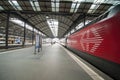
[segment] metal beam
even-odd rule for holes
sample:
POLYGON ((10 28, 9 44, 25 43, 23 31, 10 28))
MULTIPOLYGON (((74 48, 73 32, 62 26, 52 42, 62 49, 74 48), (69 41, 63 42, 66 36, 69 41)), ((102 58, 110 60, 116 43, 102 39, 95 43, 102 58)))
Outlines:
MULTIPOLYGON (((28 11, 23 10, 25 11, 16 11, 19 12, 22 14, 30 14, 41 15, 39 14, 46 15, 54 15, 67 16, 72 16, 74 14, 85 14, 82 12, 71 13, 69 12, 49 12, 51 11, 47 12, 37 11, 36 12, 31 10, 31 11, 26 10, 28 11)), ((86 13, 86 16, 93 17, 97 17, 98 15, 102 15, 100 14, 93 14, 95 13, 91 14, 86 13)), ((6 13, 10 11, 7 10, 5 11, 0 11, 0 13, 6 13)), ((11 13, 15 14, 16 12, 14 9, 13 11, 11 10, 10 9, 11 13)), ((70 20, 72 21, 71 18, 70 20)), ((20 16, 21 16, 21 15, 20 14, 20 16)), ((28 17, 28 19, 29 19, 29 18, 28 17)), ((68 19, 69 19, 69 18, 68 17, 68 19)))
MULTIPOLYGON (((54 15, 67 16, 72 16, 74 14, 84 14, 82 12, 78 12, 74 13, 66 12, 62 11, 64 12, 57 12, 45 11, 47 12, 40 11, 26 10, 22 11, 18 11, 16 12, 20 12, 22 14, 32 14, 41 15, 39 14, 46 15, 54 15)), ((10 13, 15 13, 16 11, 17 10, 4 10, 6 11, 2 10, 4 11, 0 11, 0 13, 4 13, 10 11, 12 12, 10 13)))
POLYGON ((83 21, 85 27, 86 18, 86 15, 84 14, 83 13, 84 17, 84 20, 83 21))
MULTIPOLYGON (((46 20, 39 22, 35 24, 36 26, 40 24, 41 23, 46 22, 46 20)), ((58 22, 65 24, 67 26, 71 26, 59 20, 58 22)))
POLYGON ((66 31, 67 30, 62 27, 61 26, 58 30, 58 34, 60 30, 61 31, 62 29, 62 31, 66 31))
POLYGON ((26 19, 21 16, 21 15, 16 12, 12 12, 12 14, 16 15, 16 17, 18 17, 23 21, 30 25, 34 28, 41 32, 47 36, 49 35, 46 34, 38 28, 36 27, 34 26, 36 25, 34 25, 26 19))
MULTIPOLYGON (((72 22, 74 21, 70 18, 65 16, 58 16, 64 18, 71 21, 72 22)), ((38 15, 34 15, 29 17, 28 16, 27 21, 29 19, 33 19, 31 18, 35 19, 37 18, 33 18, 37 16, 38 15)), ((36 25, 42 22, 45 22, 47 20, 43 20, 41 21, 36 24, 34 25, 36 25)), ((59 22, 63 22, 61 21, 59 20, 59 22)), ((65 24, 68 26, 70 25, 65 24)), ((41 16, 40 13, 39 15, 41 16)), ((49 15, 44 15, 47 16, 49 15)), ((56 16, 55 14, 54 16, 56 16)), ((59 19, 59 18, 58 17, 58 19, 59 19)))
MULTIPOLYGON (((25 14, 33 14, 40 15, 38 14, 49 15, 55 15, 68 16, 72 16, 73 13, 65 12, 58 12, 46 11, 47 12, 39 11, 28 10, 24 11, 26 10, 22 11, 19 11, 20 13, 25 14)), ((12 12, 14 12, 13 10, 12 12)))
MULTIPOLYGON (((47 29, 51 29, 43 26, 40 27, 43 27, 43 28, 40 29, 42 30, 43 29, 44 32, 44 28, 47 29)), ((65 31, 67 28, 60 26, 57 27, 59 28, 63 28, 65 31)))
POLYGON ((83 15, 79 15, 79 16, 72 24, 66 31, 63 35, 63 36, 67 34, 69 32, 76 26, 77 26, 80 21, 81 20, 85 18, 84 13, 83 15))
POLYGON ((97 17, 99 16, 99 14, 95 15, 87 14, 84 13, 78 17, 73 23, 70 27, 63 35, 63 36, 67 34, 69 32, 81 22, 79 21, 83 19, 84 21, 84 26, 85 24, 85 19, 86 21, 85 17, 94 17, 92 16, 97 17))

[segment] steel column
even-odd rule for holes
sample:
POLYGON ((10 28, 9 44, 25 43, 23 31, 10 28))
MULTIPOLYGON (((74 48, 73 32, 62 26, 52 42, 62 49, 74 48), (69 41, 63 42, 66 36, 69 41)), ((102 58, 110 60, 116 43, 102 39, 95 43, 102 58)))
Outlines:
POLYGON ((26 22, 24 22, 24 35, 23 42, 23 46, 25 46, 26 34, 26 22))
POLYGON ((86 18, 85 20, 86 17, 86 14, 84 12, 84 21, 83 22, 85 27, 86 18))
POLYGON ((33 27, 32 36, 32 46, 34 42, 34 29, 33 27))
POLYGON ((10 12, 8 12, 7 15, 6 25, 5 32, 5 36, 6 34, 5 38, 6 42, 5 40, 6 44, 5 42, 5 48, 8 49, 8 36, 9 32, 8 34, 9 30, 9 24, 10 12))

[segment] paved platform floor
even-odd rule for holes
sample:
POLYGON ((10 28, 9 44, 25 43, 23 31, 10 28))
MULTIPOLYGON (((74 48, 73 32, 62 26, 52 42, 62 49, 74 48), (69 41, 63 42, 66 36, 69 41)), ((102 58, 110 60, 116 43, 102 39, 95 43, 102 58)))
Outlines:
MULTIPOLYGON (((107 76, 108 77, 99 78, 101 79, 91 77, 82 67, 79 66, 77 62, 68 55, 66 50, 58 44, 53 44, 55 45, 44 45, 42 50, 41 52, 36 54, 37 55, 32 54, 34 53, 34 47, 25 48, 21 49, 13 50, 4 52, 0 52, 0 80, 113 80, 107 76), (105 78, 107 79, 104 79, 105 78)), ((94 75, 93 75, 91 76, 96 76, 94 75)))

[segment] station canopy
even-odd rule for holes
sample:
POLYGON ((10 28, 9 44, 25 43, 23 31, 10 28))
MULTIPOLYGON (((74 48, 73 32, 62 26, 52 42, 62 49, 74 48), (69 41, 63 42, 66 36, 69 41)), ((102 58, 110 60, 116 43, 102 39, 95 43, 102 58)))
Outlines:
MULTIPOLYGON (((4 21, 8 15, 5 14, 10 13, 10 19, 16 19, 25 22, 29 25, 40 31, 44 34, 49 37, 56 37, 60 38, 67 34, 68 32, 69 31, 76 27, 79 24, 84 21, 91 21, 95 18, 99 16, 109 10, 113 7, 118 4, 120 4, 120 1, 118 0, 0 0, 0 21, 4 21)), ((1 23, 0 26, 1 28, 6 25, 6 21, 5 23, 1 23)), ((10 23, 10 26, 14 27, 15 24, 14 24, 12 20, 10 23)))

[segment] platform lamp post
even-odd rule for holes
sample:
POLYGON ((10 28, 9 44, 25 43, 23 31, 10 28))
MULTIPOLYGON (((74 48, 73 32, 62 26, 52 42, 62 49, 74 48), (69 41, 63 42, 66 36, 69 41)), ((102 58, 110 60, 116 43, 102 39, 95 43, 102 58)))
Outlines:
POLYGON ((10 12, 7 12, 7 18, 6 22, 5 35, 6 35, 5 38, 6 42, 5 40, 6 44, 5 42, 5 48, 8 49, 8 40, 9 28, 9 22, 10 16, 10 12))

